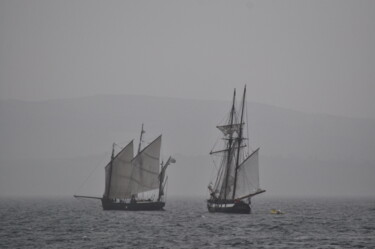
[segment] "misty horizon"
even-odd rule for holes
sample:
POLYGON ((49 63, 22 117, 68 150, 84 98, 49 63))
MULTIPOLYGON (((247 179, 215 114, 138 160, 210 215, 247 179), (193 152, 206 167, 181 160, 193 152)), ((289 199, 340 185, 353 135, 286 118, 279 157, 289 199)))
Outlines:
MULTIPOLYGON (((163 137, 161 157, 165 159, 169 154, 177 159, 177 163, 171 166, 168 171, 169 177, 168 196, 195 196, 202 197, 207 195, 207 186, 212 176, 213 164, 208 154, 218 137, 217 127, 231 101, 203 101, 141 96, 109 95, 98 96, 52 101, 33 102, 15 101, 0 101, 1 128, 0 133, 2 139, 0 145, 1 167, 1 196, 17 195, 44 196, 67 196, 75 194, 101 195, 104 187, 104 168, 110 157, 111 144, 114 142, 123 147, 133 138, 138 143, 141 124, 145 124, 146 135, 145 142, 150 142, 161 133, 163 137), (86 185, 80 188, 89 176, 86 185), (195 179, 194 184, 188 179, 195 179), (131 107, 123 110, 123 106, 131 107), (134 117, 130 121, 127 117, 134 117)), ((373 197, 373 154, 375 129, 373 120, 338 117, 328 115, 304 113, 247 101, 250 131, 250 144, 253 149, 260 146, 260 185, 268 191, 263 196, 280 197, 314 197, 318 196, 355 197, 373 197)))
MULTIPOLYGON (((163 96, 136 94, 113 94, 107 93, 109 94, 99 94, 89 95, 77 97, 68 97, 54 98, 39 100, 24 100, 16 98, 4 99, 0 99, 0 102, 24 102, 37 103, 41 103, 70 100, 87 99, 99 97, 140 97, 144 97, 160 99, 169 99, 178 100, 212 102, 229 103, 230 101, 223 99, 210 99, 182 97, 167 96, 163 96)), ((266 103, 249 100, 245 101, 248 103, 260 104, 266 106, 273 107, 286 110, 287 111, 297 112, 302 113, 314 115, 323 115, 335 117, 340 118, 346 118, 364 120, 375 121, 375 118, 371 117, 366 117, 348 116, 340 114, 334 114, 322 111, 321 112, 307 111, 296 109, 292 107, 288 107, 275 105, 266 103)))

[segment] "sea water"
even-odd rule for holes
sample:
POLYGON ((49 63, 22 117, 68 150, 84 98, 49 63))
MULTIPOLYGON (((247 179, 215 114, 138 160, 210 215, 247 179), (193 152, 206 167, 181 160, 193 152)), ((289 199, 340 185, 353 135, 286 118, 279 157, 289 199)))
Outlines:
POLYGON ((41 198, 33 199, 1 198, 0 203, 0 248, 375 248, 375 200, 367 199, 291 199, 253 198, 252 215, 236 214, 208 213, 204 198, 169 198, 165 207, 165 211, 102 211, 100 200, 94 200, 67 198, 41 198), (284 214, 278 216, 269 212, 273 208, 282 210, 284 214))

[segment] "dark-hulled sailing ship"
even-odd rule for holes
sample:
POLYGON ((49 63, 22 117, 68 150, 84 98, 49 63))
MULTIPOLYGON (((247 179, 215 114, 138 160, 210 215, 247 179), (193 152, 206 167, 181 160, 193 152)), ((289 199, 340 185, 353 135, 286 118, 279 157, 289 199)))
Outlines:
POLYGON ((127 210, 131 211, 152 210, 162 210, 165 205, 164 192, 167 180, 166 174, 166 170, 169 165, 176 162, 174 158, 169 157, 166 163, 159 164, 162 135, 159 136, 145 147, 141 150, 142 137, 144 132, 142 123, 142 127, 137 155, 133 157, 133 140, 122 149, 119 153, 115 155, 115 144, 113 144, 111 160, 105 167, 105 189, 103 197, 95 197, 74 195, 74 197, 81 198, 86 198, 101 199, 103 210, 127 210))
POLYGON ((233 100, 230 112, 225 124, 216 127, 225 135, 222 139, 224 143, 223 148, 209 153, 214 157, 218 156, 219 166, 216 176, 215 184, 210 183, 208 187, 210 193, 210 197, 207 201, 207 205, 209 212, 240 213, 249 214, 251 211, 251 198, 266 191, 259 188, 259 173, 258 158, 259 148, 251 152, 248 148, 248 139, 244 137, 244 117, 246 90, 245 86, 239 114, 236 109, 236 90, 234 90, 233 100))

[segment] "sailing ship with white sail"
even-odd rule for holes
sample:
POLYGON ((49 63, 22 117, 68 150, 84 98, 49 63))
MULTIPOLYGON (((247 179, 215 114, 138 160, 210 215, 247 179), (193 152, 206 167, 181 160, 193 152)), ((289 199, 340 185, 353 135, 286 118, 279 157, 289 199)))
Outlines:
POLYGON ((101 199, 103 210, 162 210, 165 205, 164 196, 164 191, 167 181, 166 170, 169 165, 176 162, 174 158, 170 157, 165 164, 159 165, 162 135, 159 136, 144 148, 141 148, 142 138, 144 132, 142 123, 142 127, 137 155, 133 156, 133 140, 124 147, 120 152, 115 155, 115 144, 113 144, 111 160, 105 167, 105 188, 103 197, 98 197, 82 196, 74 195, 78 198, 88 198, 101 199), (144 199, 145 193, 148 193, 148 197, 144 199), (154 195, 149 196, 153 191, 154 195), (157 197, 155 194, 157 190, 157 197))
POLYGON ((233 100, 230 112, 225 124, 216 127, 222 132, 223 148, 209 153, 213 157, 217 157, 219 163, 214 184, 210 183, 208 187, 210 193, 210 197, 207 201, 207 207, 210 212, 239 213, 251 213, 251 197, 266 192, 260 188, 259 179, 259 148, 253 151, 249 151, 248 140, 244 135, 244 114, 245 108, 246 86, 245 86, 239 114, 236 108, 236 90, 234 90, 233 100))

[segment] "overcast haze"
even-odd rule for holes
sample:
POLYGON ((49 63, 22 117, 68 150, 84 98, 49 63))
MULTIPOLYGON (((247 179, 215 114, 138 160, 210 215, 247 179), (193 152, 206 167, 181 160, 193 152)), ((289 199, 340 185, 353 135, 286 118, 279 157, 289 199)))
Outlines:
POLYGON ((187 98, 192 99, 213 99, 226 100, 230 89, 248 84, 248 100, 305 111, 341 115, 352 117, 375 118, 374 98, 375 86, 375 1, 330 1, 123 1, 0 1, 0 99, 40 100, 116 93, 187 98))
POLYGON ((145 123, 149 141, 163 132, 163 156, 174 155, 178 162, 170 168, 169 189, 171 195, 205 195, 212 167, 208 154, 218 135, 215 127, 228 110, 233 88, 240 90, 247 84, 252 146, 261 148, 261 184, 272 196, 374 196, 375 148, 375 1, 180 1, 2 1, 0 7, 0 195, 72 195, 93 170, 97 169, 81 193, 101 195, 104 187, 104 165, 109 156, 110 144, 114 142, 124 145, 133 138, 138 138, 141 122, 145 123))

